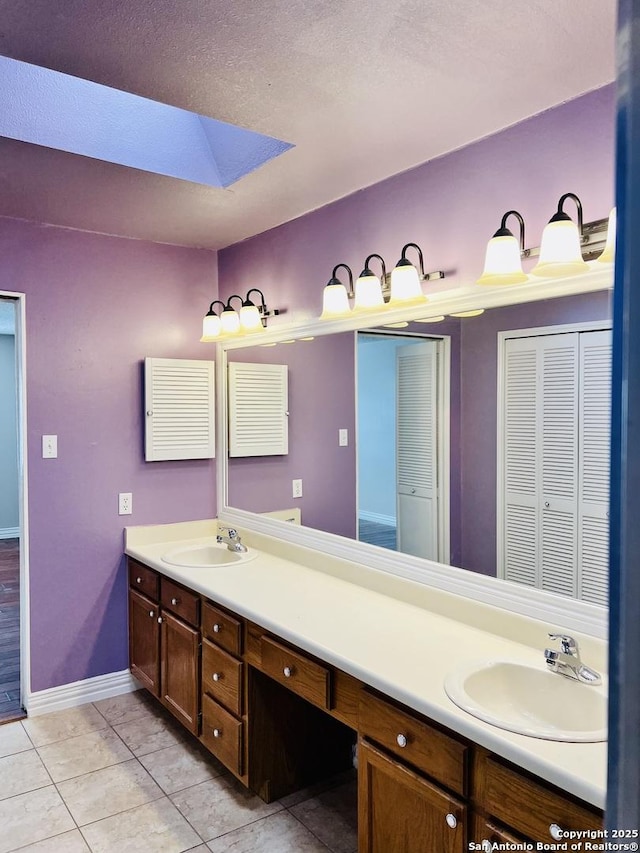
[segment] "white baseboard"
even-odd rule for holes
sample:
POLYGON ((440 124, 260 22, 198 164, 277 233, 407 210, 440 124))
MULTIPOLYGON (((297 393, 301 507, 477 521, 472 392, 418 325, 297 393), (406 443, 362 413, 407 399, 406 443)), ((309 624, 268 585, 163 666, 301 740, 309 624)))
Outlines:
POLYGON ((363 520, 377 523, 393 527, 396 527, 396 519, 394 516, 390 516, 368 511, 360 510, 359 513, 359 518, 363 519, 363 520))
POLYGON ((18 538, 20 535, 20 527, 14 527, 12 528, 0 528, 0 539, 9 539, 18 538))
POLYGON ((78 706, 86 703, 116 696, 137 690, 140 686, 128 670, 116 672, 79 681, 33 693, 23 699, 24 706, 28 716, 37 716, 48 713, 78 706))

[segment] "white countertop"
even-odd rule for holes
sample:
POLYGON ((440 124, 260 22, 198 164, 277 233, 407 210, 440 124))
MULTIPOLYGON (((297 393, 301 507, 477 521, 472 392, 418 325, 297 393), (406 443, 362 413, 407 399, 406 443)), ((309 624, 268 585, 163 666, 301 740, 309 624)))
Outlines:
MULTIPOLYGON (((382 579, 374 569, 369 583, 362 565, 350 567, 330 556, 322 554, 323 571, 318 569, 318 553, 246 531, 241 536, 250 548, 259 545, 259 556, 251 561, 212 568, 181 568, 162 562, 162 555, 176 546, 211 542, 218 527, 214 520, 181 524, 126 528, 125 553, 232 610, 456 732, 568 792, 600 808, 605 806, 607 743, 570 743, 542 740, 513 733, 489 725, 458 708, 447 696, 442 685, 448 672, 478 659, 505 659, 544 669, 543 647, 548 626, 525 617, 512 618, 499 610, 448 594, 434 593, 438 606, 429 610, 429 594, 420 583, 382 579), (476 626, 494 623, 495 633, 476 626), (509 633, 520 639, 519 626, 526 641, 518 643, 509 633), (530 638, 540 636, 540 646, 534 646, 530 638), (281 556, 290 550, 295 561, 281 556), (474 614, 475 608, 482 608, 482 615, 474 614)), ((587 638, 591 649, 603 661, 605 643, 587 638)), ((585 654, 586 663, 599 664, 585 654)))

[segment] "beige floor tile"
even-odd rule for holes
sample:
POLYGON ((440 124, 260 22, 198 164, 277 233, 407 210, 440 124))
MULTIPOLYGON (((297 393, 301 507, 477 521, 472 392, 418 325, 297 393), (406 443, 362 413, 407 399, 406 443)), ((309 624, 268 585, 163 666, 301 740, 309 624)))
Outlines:
POLYGON ((51 785, 51 779, 35 749, 0 758, 0 800, 51 785))
POLYGON ((163 797, 163 792, 136 759, 118 764, 58 783, 58 790, 76 822, 81 826, 110 816, 163 797))
POLYGON ((208 843, 208 849, 214 853, 276 853, 328 853, 328 848, 295 818, 286 811, 263 819, 222 836, 208 843))
POLYGON ((82 832, 93 853, 154 853, 181 853, 199 845, 201 840, 167 797, 83 827, 82 832))
POLYGON ((207 781, 172 795, 171 799, 204 840, 208 841, 214 838, 267 816, 282 809, 278 802, 267 804, 239 784, 225 777, 219 777, 213 780, 207 781))
POLYGON ((76 829, 21 848, 19 853, 90 853, 89 848, 83 838, 79 830, 76 829))
POLYGON ((127 723, 140 718, 158 716, 146 691, 142 690, 135 691, 92 703, 110 725, 127 723))
POLYGON ((34 748, 24 729, 21 722, 14 722, 0 726, 0 757, 2 757, 34 748))
POLYGON ((106 728, 108 724, 102 715, 89 703, 78 707, 25 719, 22 724, 33 743, 36 747, 43 746, 69 738, 106 728))
POLYGON ((115 725, 114 729, 135 755, 144 755, 169 746, 184 742, 185 736, 171 723, 162 718, 146 717, 125 724, 115 725))
POLYGON ((223 766, 213 757, 189 743, 184 743, 164 748, 139 757, 140 761, 167 794, 171 794, 204 781, 220 776, 224 771, 223 766))
POLYGON ((290 808, 290 812, 308 828, 335 853, 353 853, 357 848, 357 787, 355 781, 333 788, 290 808))
POLYGON ((0 802, 0 853, 5 853, 75 828, 72 818, 54 786, 51 786, 17 796, 0 802))
POLYGON ((105 729, 51 744, 38 749, 39 755, 55 783, 132 759, 131 753, 112 729, 105 729))

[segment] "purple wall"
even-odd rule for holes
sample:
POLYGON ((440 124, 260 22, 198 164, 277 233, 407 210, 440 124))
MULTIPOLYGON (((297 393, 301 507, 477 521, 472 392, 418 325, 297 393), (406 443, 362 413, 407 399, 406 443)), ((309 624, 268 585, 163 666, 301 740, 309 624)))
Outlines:
POLYGON ((199 344, 202 313, 217 291, 215 253, 42 226, 0 218, 0 289, 26 293, 27 379, 31 617, 31 688, 35 691, 127 668, 126 586, 122 533, 125 524, 159 523, 209 517, 215 514, 214 463, 208 460, 145 464, 143 454, 142 360, 146 356, 212 358, 212 350, 199 344), (58 459, 41 459, 41 434, 58 434, 58 459), (134 515, 124 518, 117 515, 117 492, 132 491, 134 515))
POLYGON ((354 538, 356 531, 355 414, 354 375, 355 337, 353 333, 344 333, 286 345, 229 352, 229 360, 288 364, 289 412, 289 453, 285 456, 254 457, 229 459, 229 505, 260 513, 297 506, 301 510, 303 525, 354 538), (303 479, 303 498, 292 500, 292 483, 293 478, 303 479), (338 447, 338 431, 341 427, 349 430, 350 441, 347 447, 338 447))

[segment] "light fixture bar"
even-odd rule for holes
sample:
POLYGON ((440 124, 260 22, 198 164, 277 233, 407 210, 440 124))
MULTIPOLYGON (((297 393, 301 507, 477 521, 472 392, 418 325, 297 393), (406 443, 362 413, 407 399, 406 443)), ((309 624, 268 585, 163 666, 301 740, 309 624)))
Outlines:
MULTIPOLYGON (((603 250, 605 246, 607 238, 608 218, 606 218, 584 223, 581 239, 582 255, 585 261, 593 260, 598 257, 603 250)), ((538 257, 540 253, 540 246, 522 249, 521 254, 521 258, 531 258, 538 257)))
MULTIPOLYGON (((439 269, 435 271, 428 272, 423 275, 419 275, 420 282, 424 282, 440 280, 445 278, 445 273, 439 269)), ((391 272, 387 272, 381 283, 383 296, 388 297, 390 293, 391 283, 391 272)))

